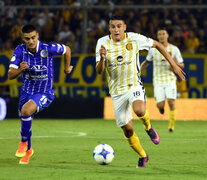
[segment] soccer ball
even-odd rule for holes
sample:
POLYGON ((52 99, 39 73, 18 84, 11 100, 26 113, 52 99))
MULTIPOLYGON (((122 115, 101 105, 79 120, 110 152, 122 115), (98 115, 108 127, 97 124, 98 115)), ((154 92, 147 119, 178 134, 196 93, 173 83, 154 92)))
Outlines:
POLYGON ((93 152, 93 157, 96 162, 97 163, 102 165, 106 165, 111 163, 114 157, 114 151, 112 147, 106 144, 100 144, 96 146, 93 152))

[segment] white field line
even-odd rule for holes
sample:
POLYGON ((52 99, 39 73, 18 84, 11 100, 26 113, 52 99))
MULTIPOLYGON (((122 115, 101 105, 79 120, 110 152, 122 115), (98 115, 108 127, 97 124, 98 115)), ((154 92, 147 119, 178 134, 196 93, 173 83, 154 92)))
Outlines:
MULTIPOLYGON (((124 139, 120 137, 121 138, 113 137, 104 137, 92 136, 88 136, 87 133, 79 132, 73 133, 75 132, 67 132, 68 134, 72 134, 67 136, 62 135, 50 136, 33 136, 31 137, 36 139, 53 138, 66 138, 81 137, 91 139, 102 139, 119 140, 124 140, 124 139)), ((206 142, 207 140, 207 138, 203 139, 198 139, 194 138, 190 139, 184 138, 162 138, 161 141, 177 141, 178 145, 180 143, 185 143, 197 141, 198 142, 206 142)), ((0 137, 0 140, 14 139, 18 139, 21 137, 14 136, 10 136, 8 137, 0 137)), ((147 138, 143 137, 145 138, 141 137, 143 138, 139 138, 143 140, 141 141, 147 140, 151 141, 150 140, 147 136, 147 138)))
MULTIPOLYGON (((61 135, 59 136, 60 135, 52 136, 32 136, 32 138, 65 138, 78 137, 87 136, 87 133, 81 132, 74 132, 66 131, 62 133, 66 134, 64 133, 70 134, 66 136, 65 135, 61 135)), ((9 136, 11 137, 0 137, 0 140, 12 139, 16 139, 20 137, 14 136, 16 137, 9 136)))

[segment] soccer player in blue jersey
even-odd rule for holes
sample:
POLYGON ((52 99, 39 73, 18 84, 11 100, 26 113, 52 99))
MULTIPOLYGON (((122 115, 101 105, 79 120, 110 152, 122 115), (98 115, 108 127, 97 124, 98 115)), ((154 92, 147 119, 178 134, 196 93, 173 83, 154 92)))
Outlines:
POLYGON ((31 137, 32 133, 31 128, 33 116, 50 105, 54 99, 53 80, 54 69, 53 68, 53 55, 60 55, 64 54, 65 63, 64 72, 68 75, 72 70, 73 66, 70 66, 71 60, 71 52, 70 47, 66 46, 62 44, 50 43, 44 43, 38 40, 40 36, 33 25, 25 25, 22 29, 22 39, 24 43, 20 45, 18 45, 14 51, 9 68, 8 74, 8 78, 11 80, 16 78, 22 74, 22 81, 23 83, 20 96, 19 107, 19 113, 21 120, 21 140, 18 148, 16 152, 16 156, 21 158, 19 162, 21 164, 28 164, 30 159, 34 152, 31 143, 31 137))

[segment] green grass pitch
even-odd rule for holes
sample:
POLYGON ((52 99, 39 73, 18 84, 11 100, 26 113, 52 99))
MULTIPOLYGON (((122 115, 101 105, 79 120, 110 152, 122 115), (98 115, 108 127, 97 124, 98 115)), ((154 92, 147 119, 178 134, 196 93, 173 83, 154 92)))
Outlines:
POLYGON ((64 120, 58 119, 54 120, 42 119, 35 119, 32 126, 33 134, 32 141, 32 145, 35 152, 28 165, 18 165, 19 159, 15 157, 15 152, 20 139, 20 120, 14 120, 6 119, 0 122, 0 180, 79 180, 132 180, 136 179, 145 180, 192 180, 207 179, 207 121, 176 121, 176 130, 172 133, 168 133, 168 121, 151 121, 154 127, 160 135, 161 140, 159 145, 155 145, 151 142, 142 125, 139 121, 133 121, 136 133, 139 137, 143 147, 148 154, 150 159, 147 168, 140 169, 136 169, 137 162, 138 158, 136 153, 129 147, 124 137, 121 129, 117 127, 114 120, 91 119, 83 120, 64 120), (95 163, 92 154, 94 147, 101 143, 105 143, 111 145, 115 152, 115 157, 112 163, 108 165, 99 165, 95 163))

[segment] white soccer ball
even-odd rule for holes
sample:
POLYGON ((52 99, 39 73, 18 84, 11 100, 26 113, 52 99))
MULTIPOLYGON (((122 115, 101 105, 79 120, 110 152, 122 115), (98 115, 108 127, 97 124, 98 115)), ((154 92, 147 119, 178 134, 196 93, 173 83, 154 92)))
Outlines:
POLYGON ((100 144, 96 146, 93 152, 93 156, 95 161, 97 161, 95 162, 102 165, 106 165, 111 163, 114 157, 114 151, 112 147, 106 144, 100 144))

